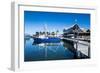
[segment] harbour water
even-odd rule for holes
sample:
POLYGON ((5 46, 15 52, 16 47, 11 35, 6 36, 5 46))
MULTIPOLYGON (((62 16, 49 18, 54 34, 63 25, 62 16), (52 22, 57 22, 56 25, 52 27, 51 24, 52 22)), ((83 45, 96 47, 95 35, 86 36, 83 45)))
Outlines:
MULTIPOLYGON (((24 60, 25 62, 32 61, 36 61, 51 60, 57 60, 72 59, 76 59, 89 58, 85 55, 80 51, 80 52, 76 49, 75 49, 74 45, 75 47, 75 43, 71 42, 68 42, 63 40, 59 42, 55 43, 34 43, 34 39, 30 38, 31 39, 25 39, 24 52, 24 60)), ((87 53, 87 50, 86 51, 87 53)))

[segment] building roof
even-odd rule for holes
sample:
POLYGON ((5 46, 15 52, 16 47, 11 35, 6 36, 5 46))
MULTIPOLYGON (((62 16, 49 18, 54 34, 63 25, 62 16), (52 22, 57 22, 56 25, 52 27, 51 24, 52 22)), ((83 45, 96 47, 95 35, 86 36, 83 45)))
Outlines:
POLYGON ((75 25, 67 29, 63 29, 65 30, 62 32, 67 33, 82 33, 83 32, 78 25, 79 24, 75 24, 75 25))

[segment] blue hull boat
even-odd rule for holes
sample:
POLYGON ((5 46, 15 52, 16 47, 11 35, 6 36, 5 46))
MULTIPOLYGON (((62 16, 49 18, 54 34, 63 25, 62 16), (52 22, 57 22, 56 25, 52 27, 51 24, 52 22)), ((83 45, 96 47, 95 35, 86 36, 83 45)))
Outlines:
POLYGON ((47 38, 34 38, 34 43, 57 43, 61 41, 61 39, 57 37, 49 37, 47 38))

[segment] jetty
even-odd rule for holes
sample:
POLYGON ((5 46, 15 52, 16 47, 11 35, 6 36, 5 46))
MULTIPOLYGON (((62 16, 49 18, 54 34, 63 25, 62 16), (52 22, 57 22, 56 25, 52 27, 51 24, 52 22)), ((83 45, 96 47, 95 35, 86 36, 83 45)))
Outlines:
POLYGON ((71 49, 73 53, 76 53, 78 58, 82 57, 84 55, 86 58, 89 58, 90 57, 90 42, 88 42, 89 40, 85 41, 81 39, 78 39, 78 38, 65 38, 65 37, 63 37, 60 39, 65 40, 65 42, 69 42, 74 44, 74 48, 73 49, 71 49), (75 52, 75 51, 77 51, 75 52), (77 52, 77 53, 76 52, 77 52))

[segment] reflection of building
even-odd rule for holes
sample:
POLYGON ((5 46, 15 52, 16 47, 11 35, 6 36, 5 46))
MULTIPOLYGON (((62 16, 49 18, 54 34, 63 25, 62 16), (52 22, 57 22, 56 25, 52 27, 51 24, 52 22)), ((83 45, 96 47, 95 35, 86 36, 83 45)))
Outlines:
POLYGON ((88 29, 87 31, 83 31, 76 23, 75 25, 71 27, 68 29, 64 29, 63 32, 63 37, 72 38, 74 38, 86 40, 90 40, 90 30, 88 29))

